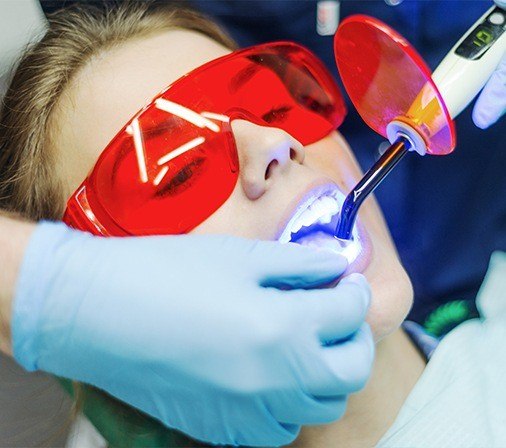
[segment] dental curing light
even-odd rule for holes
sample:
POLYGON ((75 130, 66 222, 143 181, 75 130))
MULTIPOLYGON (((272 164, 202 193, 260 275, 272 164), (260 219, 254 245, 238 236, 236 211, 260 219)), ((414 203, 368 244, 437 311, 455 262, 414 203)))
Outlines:
POLYGON ((335 231, 335 237, 345 243, 351 240, 353 228, 359 208, 365 200, 409 151, 415 151, 420 154, 445 155, 451 153, 455 146, 455 128, 452 120, 471 102, 485 84, 506 51, 506 12, 495 5, 487 11, 464 35, 442 61, 432 76, 429 68, 410 44, 399 34, 377 19, 362 15, 351 16, 342 22, 335 36, 334 45, 336 61, 344 86, 351 100, 364 121, 374 130, 389 140, 391 145, 351 191, 344 202, 335 231))

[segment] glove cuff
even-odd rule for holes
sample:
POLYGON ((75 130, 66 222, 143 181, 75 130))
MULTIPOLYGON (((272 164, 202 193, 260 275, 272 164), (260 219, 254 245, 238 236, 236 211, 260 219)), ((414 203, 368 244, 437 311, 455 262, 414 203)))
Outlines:
POLYGON ((30 239, 24 255, 17 281, 13 303, 12 316, 12 340, 14 359, 28 371, 39 370, 37 365, 40 342, 39 330, 40 324, 40 319, 46 298, 50 292, 50 280, 53 270, 49 268, 56 248, 65 240, 72 231, 62 223, 44 222, 38 224, 30 239))

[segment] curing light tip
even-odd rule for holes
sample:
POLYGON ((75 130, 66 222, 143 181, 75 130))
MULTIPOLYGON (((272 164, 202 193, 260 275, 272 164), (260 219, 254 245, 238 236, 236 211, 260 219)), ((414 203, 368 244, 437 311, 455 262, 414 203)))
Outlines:
POLYGON ((400 136, 383 154, 378 160, 367 172, 347 196, 341 210, 334 235, 337 240, 344 241, 351 241, 353 228, 355 223, 358 211, 363 202, 376 188, 405 155, 409 150, 411 145, 408 139, 400 136))

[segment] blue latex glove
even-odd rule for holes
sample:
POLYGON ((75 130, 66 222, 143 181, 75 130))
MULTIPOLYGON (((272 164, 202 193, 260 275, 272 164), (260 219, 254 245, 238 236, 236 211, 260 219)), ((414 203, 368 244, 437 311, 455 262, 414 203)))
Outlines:
MULTIPOLYGON (((472 117, 475 124, 481 129, 485 129, 494 124, 506 111, 506 53, 502 59, 499 65, 492 75, 483 89, 474 107, 472 117)), ((494 3, 506 10, 506 1, 496 0, 494 3)))
POLYGON ((347 267, 344 258, 329 252, 311 250, 302 246, 253 241, 221 236, 188 236, 125 238, 99 238, 71 230, 60 224, 43 223, 38 225, 28 247, 19 276, 13 312, 13 341, 15 358, 28 370, 41 370, 94 385, 195 438, 218 444, 269 445, 287 444, 295 438, 302 424, 318 424, 332 421, 342 416, 348 394, 363 387, 368 377, 373 357, 373 342, 368 326, 363 323, 370 297, 369 287, 362 275, 354 274, 332 289, 285 289, 312 287, 334 280, 347 267), (328 347, 320 342, 335 339, 342 342, 328 347))

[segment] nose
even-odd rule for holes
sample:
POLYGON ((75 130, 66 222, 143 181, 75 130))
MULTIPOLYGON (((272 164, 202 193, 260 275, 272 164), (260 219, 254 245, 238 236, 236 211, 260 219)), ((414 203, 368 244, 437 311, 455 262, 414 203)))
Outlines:
POLYGON ((230 122, 237 146, 240 168, 240 179, 241 185, 248 199, 255 200, 261 197, 268 189, 288 168, 292 163, 303 164, 305 154, 303 145, 289 134, 281 129, 272 127, 261 126, 242 119, 237 119, 230 122))

